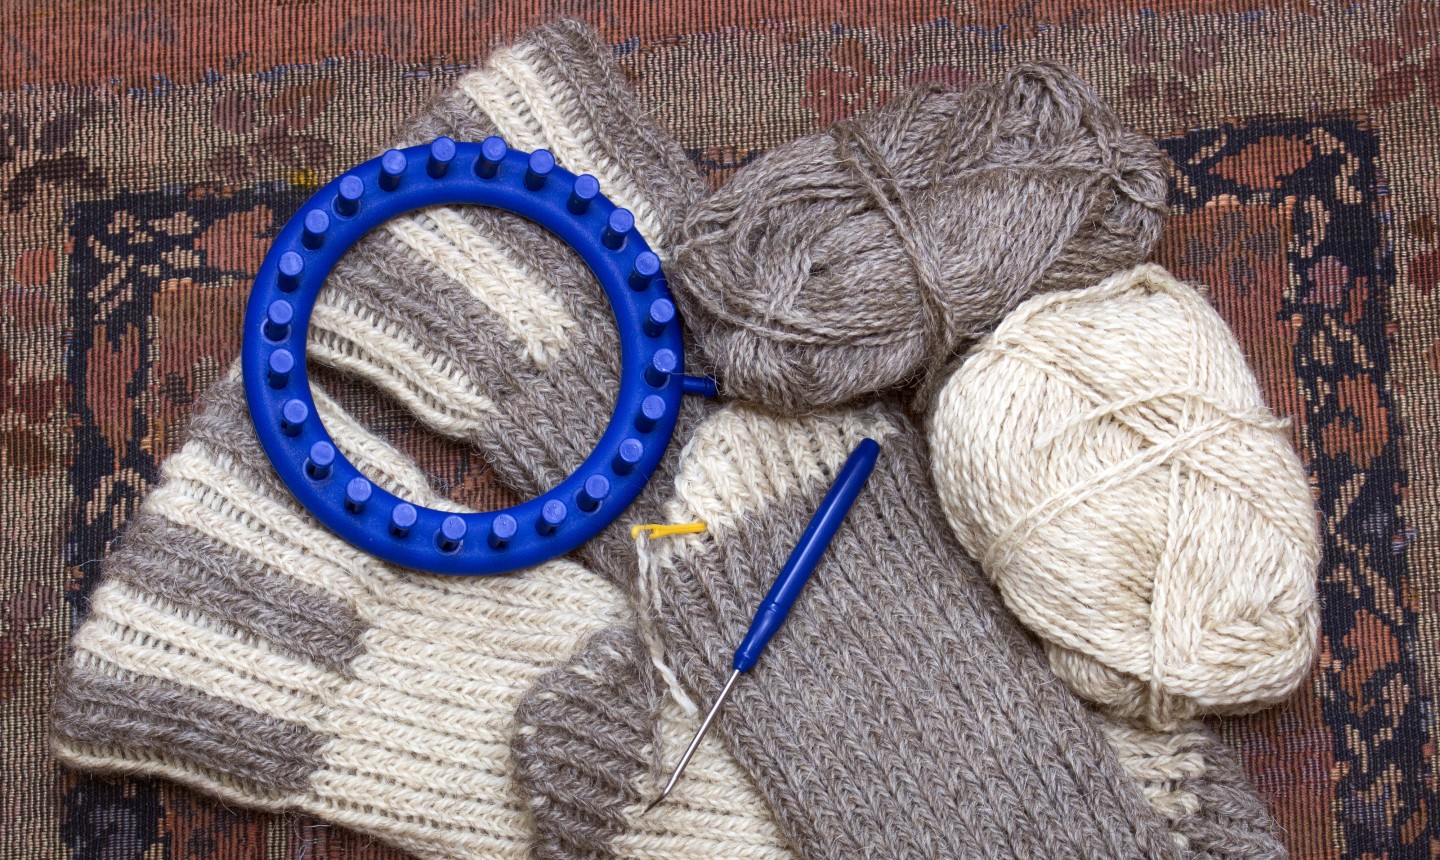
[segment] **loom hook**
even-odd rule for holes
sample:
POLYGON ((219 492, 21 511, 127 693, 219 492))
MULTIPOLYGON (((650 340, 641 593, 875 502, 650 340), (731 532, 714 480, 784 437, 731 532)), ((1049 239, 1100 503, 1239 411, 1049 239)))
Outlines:
POLYGON ((642 811, 642 815, 655 808, 671 794, 717 715, 742 674, 747 673, 757 664, 772 637, 784 623, 793 605, 872 472, 880 450, 878 443, 868 438, 862 440, 848 457, 755 614, 745 638, 735 652, 730 675, 660 794, 642 811))

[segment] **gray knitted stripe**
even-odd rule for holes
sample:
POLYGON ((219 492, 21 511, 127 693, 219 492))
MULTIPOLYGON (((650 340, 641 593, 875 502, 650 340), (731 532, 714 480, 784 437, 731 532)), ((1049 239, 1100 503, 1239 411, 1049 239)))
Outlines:
MULTIPOLYGON (((450 359, 495 403, 527 403, 523 415, 506 408, 479 424, 466 439, 483 450, 500 452, 490 459, 511 485, 532 494, 553 486, 580 463, 601 435, 618 385, 617 367, 609 362, 566 361, 567 383, 594 390, 594 408, 577 410, 570 389, 556 387, 554 375, 540 373, 533 365, 518 359, 513 345, 494 315, 464 287, 414 257, 413 252, 396 241, 393 246, 377 235, 348 254, 326 285, 335 292, 327 301, 350 301, 405 330, 430 353, 450 359), (518 471, 519 464, 555 463, 534 473, 518 471), (587 365, 602 367, 608 373, 588 372, 587 365), (542 455, 534 449, 541 444, 548 446, 542 455), (547 429, 544 435, 535 433, 537 425, 547 429)), ((604 331, 572 333, 570 352, 615 356, 619 344, 612 326, 604 331)), ((580 319, 608 312, 597 284, 578 279, 562 294, 595 303, 580 319)), ((520 218, 478 209, 473 216, 503 217, 519 228, 520 218)), ((535 268, 546 264, 537 254, 519 258, 535 268)), ((507 226, 492 228, 499 233, 511 229, 507 226)))
POLYGON ((253 558, 206 536, 143 510, 128 524, 125 537, 106 565, 107 576, 180 607, 202 612, 267 642, 273 647, 341 673, 362 648, 360 638, 366 627, 351 606, 258 564, 253 558))
MULTIPOLYGON (((868 854, 1072 856, 1172 856, 1173 844, 1070 693, 1062 688, 954 544, 933 500, 917 434, 887 444, 886 461, 905 465, 856 517, 867 539, 837 546, 828 556, 831 586, 797 611, 785 636, 814 646, 791 659, 769 658, 762 678, 742 687, 739 699, 720 728, 801 851, 813 858, 868 854), (887 513, 906 525, 888 530, 887 513), (870 788, 857 796, 846 785, 870 788)), ((565 353, 549 370, 522 361, 490 311, 465 286, 415 260, 413 252, 379 231, 348 255, 332 278, 335 296, 379 312, 428 352, 445 356, 497 404, 499 414, 465 432, 509 485, 526 495, 549 489, 586 455, 608 421, 618 365, 612 316, 596 283, 552 237, 501 213, 470 211, 464 217, 529 271, 543 273, 545 292, 562 303, 577 322, 565 353)), ((757 524, 716 567, 677 570, 665 583, 666 646, 688 688, 704 696, 723 674, 728 650, 809 516, 820 489, 780 502, 774 520, 757 524)), ((578 710, 548 717, 550 727, 522 755, 535 773, 547 756, 568 761, 571 777, 530 778, 526 789, 546 801, 536 812, 538 827, 553 834, 579 827, 581 846, 548 842, 555 856, 586 856, 615 831, 601 810, 615 795, 578 771, 594 749, 613 743, 602 720, 578 710)), ((643 496, 614 527, 576 553, 589 565, 631 590, 636 570, 627 524, 658 519, 666 488, 673 486, 678 446, 666 458, 643 496)), ((606 105, 606 114, 585 116, 597 143, 622 139, 630 125, 591 87, 569 102, 606 105)), ((688 165, 679 164, 660 201, 674 218, 700 193, 688 165)), ((632 176, 652 171, 654 153, 616 148, 612 154, 632 176)), ((678 438, 683 439, 715 406, 687 397, 678 438)), ((595 70, 578 69, 576 78, 602 80, 595 70)), ((671 144, 662 164, 681 157, 671 144)), ((453 130, 437 123, 423 134, 453 130)))
MULTIPOLYGON (((495 315, 464 286, 417 259, 409 248, 377 231, 345 255, 326 285, 327 301, 372 313, 405 332, 428 353, 445 357, 500 408, 461 437, 481 450, 500 478, 521 495, 536 495, 554 486, 582 462, 600 438, 611 415, 619 377, 619 347, 611 310, 598 284, 570 250, 554 236, 511 214, 469 207, 460 211, 490 240, 504 245, 508 254, 531 271, 545 273, 546 293, 565 304, 576 321, 565 356, 546 372, 519 358, 495 315)), ((627 589, 633 586, 633 553, 625 524, 618 523, 576 552, 580 558, 627 589)), ((716 405, 692 397, 684 400, 675 438, 682 439, 716 405)), ((626 513, 625 523, 648 521, 658 515, 658 496, 648 492, 626 513)), ((650 484, 664 487, 673 476, 674 457, 665 458, 650 484)))
POLYGON ((545 675, 525 697, 516 715, 516 732, 512 747, 516 779, 530 803, 537 830, 534 854, 539 859, 611 857, 609 842, 626 828, 625 808, 641 799, 636 786, 646 769, 645 751, 651 747, 660 701, 649 666, 633 629, 614 627, 594 637, 566 666, 545 675))
MULTIPOLYGON (((523 267, 544 277, 545 293, 565 306, 578 325, 569 334, 570 345, 556 367, 544 372, 518 357, 496 316, 464 286, 417 259, 413 251, 383 231, 375 231, 346 254, 330 276, 322 301, 368 309, 403 331, 428 352, 448 358, 492 400, 501 405, 498 412, 461 437, 481 450, 503 481, 522 495, 535 495, 555 485, 579 465, 605 431, 618 385, 618 340, 610 307, 592 274, 566 245, 547 231, 509 213, 474 207, 454 209, 523 267)), ((673 224, 703 194, 703 183, 678 146, 633 117, 642 115, 609 54, 587 30, 564 22, 549 28, 536 45, 568 62, 566 81, 582 88, 565 102, 590 106, 576 121, 593 124, 575 128, 577 136, 589 135, 630 177, 653 177, 649 200, 673 224), (594 109, 596 98, 606 107, 603 115, 594 109)), ((576 552, 581 559, 628 589, 632 587, 634 561, 625 524, 619 523, 576 552)), ((453 93, 421 125, 424 137, 444 133, 493 134, 493 125, 464 97, 453 93)), ((714 405, 686 397, 676 437, 682 439, 714 405)), ((646 521, 658 515, 658 498, 648 493, 627 512, 626 522, 646 521)), ((651 483, 664 486, 673 475, 673 458, 665 459, 651 483)))
MULTIPOLYGON (((496 402, 526 404, 522 410, 502 409, 500 415, 476 428, 468 440, 492 454, 491 462, 510 486, 530 495, 549 489, 580 463, 604 431, 618 383, 618 339, 604 294, 576 254, 547 231, 518 216, 485 208, 461 207, 456 209, 482 235, 547 283, 547 294, 561 302, 577 322, 564 363, 563 388, 516 356, 508 336, 488 308, 457 283, 417 259, 412 251, 382 229, 372 232, 339 262, 326 287, 337 294, 321 301, 336 302, 346 296, 379 313, 431 350, 452 360, 496 402)), ((563 102, 572 111, 570 130, 596 147, 639 184, 647 201, 661 212, 665 223, 678 223, 683 210, 704 192, 700 178, 677 145, 636 119, 643 114, 606 48, 588 29, 571 21, 548 26, 534 43, 573 94, 563 102)), ((462 93, 449 93, 406 134, 409 141, 428 140, 441 133, 474 140, 497 132, 493 124, 462 93)))
MULTIPOLYGON (((134 675, 112 666, 97 667, 78 654, 58 683, 50 724, 56 738, 74 747, 125 751, 125 756, 185 760, 264 795, 303 788, 320 762, 318 752, 327 738, 304 728, 211 696, 199 690, 151 676, 134 675)), ((266 568, 242 552, 144 510, 129 524, 106 568, 107 576, 167 605, 169 613, 200 613, 261 640, 279 650, 340 672, 361 650, 364 624, 349 605, 266 568)), ((212 388, 190 426, 189 437, 202 441, 215 456, 235 463, 230 470, 271 495, 281 492, 249 425, 241 384, 223 379, 212 388)))
MULTIPOLYGON (((598 148, 610 161, 626 166, 626 173, 637 186, 641 198, 660 213, 661 230, 677 230, 685 212, 705 193, 704 183, 682 149, 662 129, 641 105, 620 67, 614 61, 613 52, 589 28, 579 22, 569 21, 556 24, 551 32, 563 33, 565 37, 536 40, 536 51, 545 58, 537 63, 553 80, 575 96, 561 104, 567 115, 567 126, 581 136, 587 132, 593 135, 590 146, 598 148)), ((668 248, 668 235, 649 237, 652 242, 668 248)))
POLYGON ((1188 780, 1176 786, 1177 790, 1192 793, 1199 802, 1200 812, 1175 821, 1172 826, 1176 833, 1187 839, 1193 857, 1208 860, 1230 860, 1234 857, 1261 860, 1282 860, 1288 855, 1280 838, 1277 824, 1251 786, 1234 751, 1207 730, 1205 734, 1208 742, 1201 751, 1205 764, 1205 772, 1202 778, 1188 780))
POLYGON ((403 147, 427 144, 435 138, 444 135, 459 141, 478 142, 497 133, 495 126, 484 114, 479 112, 471 99, 459 90, 449 89, 432 100, 421 113, 411 119, 402 127, 396 130, 395 147, 403 147))
POLYGON ((224 470, 268 497, 285 500, 293 498, 270 466, 267 457, 254 432, 247 407, 243 384, 237 380, 221 379, 207 393, 204 407, 191 422, 189 439, 202 444, 209 455, 224 462, 224 470))
POLYGON ((210 696, 192 688, 157 678, 94 668, 81 657, 74 660, 59 682, 51 716, 51 731, 56 738, 72 746, 124 750, 127 758, 176 759, 188 761, 226 777, 260 796, 305 788, 310 774, 322 764, 318 752, 328 738, 293 723, 275 719, 210 696))
MULTIPOLYGON (((928 487, 920 437, 897 411, 886 418, 903 432, 886 440, 880 464, 779 637, 721 717, 719 728, 779 815, 787 832, 808 857, 901 856, 1174 857, 1171 837, 1123 773, 1079 704, 1047 671, 1043 657, 1002 608, 944 526, 928 487), (847 785, 879 787, 884 791, 845 791, 847 785)), ((825 490, 807 487, 729 534, 712 555, 683 560, 666 578, 667 642, 681 676, 697 690, 713 690, 728 669, 729 651, 697 652, 691 642, 740 642, 751 613, 825 490)))

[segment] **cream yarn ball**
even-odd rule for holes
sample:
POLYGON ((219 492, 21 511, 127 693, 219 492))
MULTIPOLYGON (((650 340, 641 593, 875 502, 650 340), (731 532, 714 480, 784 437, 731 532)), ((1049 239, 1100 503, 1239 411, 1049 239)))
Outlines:
POLYGON ((1284 700, 1309 673, 1317 642, 1316 574, 1320 551, 1317 518, 1305 473, 1291 445, 1286 423, 1273 417, 1230 329, 1202 296, 1158 266, 1143 265, 1087 289, 1042 295, 1018 306, 944 384, 929 416, 935 479, 949 523, 1022 621, 1042 639, 1056 674, 1083 696, 1112 713, 1161 728, 1201 713, 1246 711, 1284 700))

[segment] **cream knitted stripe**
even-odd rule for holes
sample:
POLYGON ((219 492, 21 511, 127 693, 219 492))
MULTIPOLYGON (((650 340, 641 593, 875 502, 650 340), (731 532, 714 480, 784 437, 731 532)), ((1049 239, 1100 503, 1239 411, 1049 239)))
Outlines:
POLYGON ((1192 791, 1187 790, 1186 783, 1204 777, 1205 761, 1199 750, 1206 743, 1206 734, 1197 722, 1189 732, 1182 729, 1164 733, 1143 730, 1134 725, 1111 719, 1102 723, 1103 731, 1116 750, 1119 762, 1136 780, 1145 796, 1160 813, 1172 821, 1199 811, 1199 802, 1192 791))
POLYGON ((319 701, 341 676, 278 653, 267 645, 208 624, 197 611, 168 606, 118 583, 106 582, 93 595, 91 622, 83 625, 73 640, 76 651, 135 675, 153 677, 187 687, 255 713, 286 720, 311 731, 319 731, 319 701))
POLYGON ((500 318, 522 348, 525 355, 538 366, 546 367, 569 346, 568 330, 576 325, 562 304, 542 290, 534 289, 533 285, 544 281, 534 273, 527 272, 519 261, 513 260, 453 211, 440 207, 390 221, 385 226, 389 232, 426 262, 464 286, 480 301, 500 318))
POLYGON ((1156 731, 1116 717, 1104 716, 1101 726, 1123 767, 1131 774, 1155 809, 1168 820, 1176 843, 1196 857, 1235 857, 1279 859, 1287 856, 1282 846, 1268 832, 1274 826, 1267 809, 1250 787, 1234 752, 1199 721, 1184 722, 1167 731, 1156 731))
POLYGON ((340 669, 358 654, 358 639, 365 626, 350 602, 284 577, 233 548, 189 530, 148 509, 130 522, 126 539, 111 570, 114 578, 156 597, 183 606, 198 606, 222 621, 271 642, 289 654, 332 669, 340 669), (189 575, 190 570, 200 571, 198 576, 189 575))
POLYGON ((510 80, 526 100, 532 114, 557 149, 557 160, 562 155, 575 166, 571 171, 590 173, 605 182, 613 190, 612 202, 631 210, 642 233, 660 248, 668 247, 669 230, 675 225, 665 223, 634 182, 634 178, 607 156, 605 150, 576 103, 556 94, 563 91, 556 80, 557 69, 546 64, 543 48, 536 44, 518 46, 515 55, 502 57, 497 66, 510 80))
POLYGON ((498 70, 496 61, 500 56, 514 54, 514 47, 495 52, 482 70, 465 75, 456 82, 456 88, 470 98, 478 109, 493 122, 499 135, 512 147, 527 150, 546 148, 552 143, 546 138, 544 131, 529 113, 523 96, 510 80, 498 70))
MULTIPOLYGON (((361 637, 362 655, 338 672, 313 665, 191 607, 181 607, 138 591, 123 580, 110 578, 94 594, 91 618, 76 635, 77 662, 133 678, 153 678, 245 712, 280 720, 325 739, 306 791, 268 799, 272 806, 303 809, 373 833, 430 857, 524 856, 530 827, 509 775, 509 738, 514 706, 535 680, 591 633, 622 620, 628 611, 615 587, 570 562, 559 561, 504 580, 433 578, 400 573, 348 548, 298 512, 288 498, 275 495, 256 467, 237 464, 260 456, 251 436, 241 449, 233 448, 234 439, 193 440, 166 466, 166 481, 145 506, 202 534, 272 562, 290 556, 306 582, 351 601, 371 626, 361 637), (228 506, 210 520, 195 513, 216 509, 196 496, 207 496, 228 506)), ((67 737, 56 742, 60 755, 89 766, 170 776, 249 804, 257 789, 182 757, 146 756, 124 746, 67 737)), ((386 443, 370 435, 321 394, 316 405, 339 446, 363 468, 411 491, 425 483, 417 468, 386 443)), ((233 378, 215 396, 222 404, 241 398, 233 378)), ((434 504, 429 488, 411 496, 434 504)))
POLYGON ((307 347, 308 357, 319 364, 365 379, 376 385, 436 430, 454 436, 464 435, 496 411, 494 403, 442 355, 425 351, 392 322, 382 319, 353 299, 331 287, 322 291, 313 312, 307 347))
POLYGON ((559 164, 575 174, 589 173, 601 181, 602 191, 617 205, 630 210, 635 217, 637 227, 663 258, 669 232, 656 211, 644 198, 627 173, 605 155, 594 139, 594 132, 586 127, 573 112, 563 109, 569 94, 549 75, 541 71, 544 64, 540 46, 522 45, 494 53, 485 70, 467 75, 456 84, 480 110, 492 118, 502 137, 513 147, 527 149, 548 148, 559 164))
POLYGON ((871 438, 882 443, 895 432, 895 428, 873 412, 835 411, 796 418, 781 418, 760 409, 736 405, 721 409, 700 426, 682 450, 673 499, 664 506, 669 522, 705 521, 709 535, 684 536, 682 540, 657 542, 651 545, 659 549, 709 543, 723 532, 736 528, 752 517, 763 516, 770 504, 829 481, 862 438, 871 438))

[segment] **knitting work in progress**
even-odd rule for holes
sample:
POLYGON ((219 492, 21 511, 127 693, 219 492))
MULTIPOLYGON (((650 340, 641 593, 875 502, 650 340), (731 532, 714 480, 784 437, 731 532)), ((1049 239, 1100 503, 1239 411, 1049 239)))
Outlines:
POLYGON ((998 82, 976 84, 961 92, 938 88, 919 88, 872 113, 765 153, 689 214, 675 259, 675 286, 724 393, 792 413, 839 404, 892 388, 940 378, 952 355, 991 329, 1005 313, 1031 293, 1085 287, 1142 261, 1160 235, 1166 211, 1167 177, 1164 157, 1150 140, 1124 129, 1110 107, 1075 73, 1051 63, 1019 65, 998 82))
MULTIPOLYGON (((238 805, 304 811, 399 845, 425 858, 523 858, 540 848, 510 750, 522 695, 581 648, 622 657, 617 677, 645 680, 626 601, 615 585, 574 562, 555 560, 516 576, 467 579, 418 575, 380 562, 340 541, 301 509, 269 468, 249 421, 237 370, 213 389, 113 556, 78 634, 51 720, 53 749, 73 766, 178 779, 238 805)), ((387 367, 416 387, 389 389, 432 426, 452 430, 488 419, 495 392, 471 384, 458 368, 467 351, 517 349, 541 357, 563 352, 574 319, 534 273, 576 268, 513 217, 469 210, 432 210, 392 221, 343 261, 321 294, 310 343, 321 363, 350 373, 387 367), (479 309, 451 342, 434 342, 386 317, 392 301, 440 281, 479 309)), ((680 201, 700 188, 673 144, 647 145, 633 102, 604 46, 582 28, 562 23, 497 54, 414 123, 420 135, 484 136, 497 133, 563 154, 575 168, 604 177, 610 194, 653 225, 677 219, 680 201), (667 177, 660 192, 646 183, 654 176, 667 177), (601 143, 624 146, 622 159, 601 143)), ((696 757, 691 806, 657 809, 649 822, 697 857, 786 857, 784 842, 750 781, 717 742, 696 757)), ((415 463, 364 428, 317 388, 319 415, 347 456, 389 490, 428 507, 462 510, 433 492, 415 463)), ((643 797, 659 697, 613 700, 613 714, 631 713, 622 759, 603 762, 618 807, 643 797)), ((660 726, 663 743, 682 743, 694 722, 672 719, 660 726)), ((615 845, 614 857, 656 856, 643 838, 615 845)))
MULTIPOLYGON (((973 350, 937 396, 929 427, 936 484, 950 525, 1022 622, 1041 638, 1056 674, 1111 719, 1107 732, 1132 771, 1156 770, 1141 782, 1161 786, 1202 763, 1189 753, 1201 731, 1195 715, 1252 711, 1285 700, 1309 673, 1317 645, 1318 523, 1305 474, 1291 444, 1287 425, 1269 411, 1232 333, 1200 294, 1155 265, 1144 265, 1083 290, 1047 294, 1022 304, 973 350)), ((1157 786, 1148 793, 1170 813, 1195 799, 1157 786)))
MULTIPOLYGON (((1170 781, 1193 789, 1180 817, 1158 813, 1108 731, 1063 683, 946 527, 921 432, 898 406, 882 403, 790 417, 752 406, 685 400, 672 447, 628 515, 572 555, 507 578, 447 579, 395 569, 353 549, 318 526, 274 479, 253 435, 234 374, 213 390, 190 435, 112 557, 76 641, 51 728, 58 755, 77 766, 178 778, 241 805, 309 811, 431 857, 979 857, 1066 858, 1271 857, 1283 855, 1269 819, 1224 749, 1201 735, 1201 760, 1220 762, 1170 781), (865 436, 885 446, 875 472, 752 682, 741 686, 671 800, 640 818, 658 767, 695 728, 683 701, 711 698, 756 604, 848 453, 865 436), (707 532, 638 546, 628 524, 700 520, 707 532)), ((394 220, 361 241, 338 265, 320 295, 308 334, 311 360, 369 384, 409 409, 421 424, 479 450, 513 491, 532 497, 571 473, 605 428, 619 374, 612 312, 588 271, 556 238, 519 218, 487 210, 437 207, 394 220)), ((548 149, 571 173, 592 173, 667 262, 704 190, 679 147, 648 122, 602 43, 578 25, 560 23, 498 53, 405 129, 397 145, 502 135, 517 149, 548 149)), ((400 496, 444 508, 411 462, 316 392, 320 414, 346 456, 400 496)), ((681 295, 682 310, 698 333, 714 323, 681 295)), ((995 317, 1021 297, 986 299, 995 317)))

